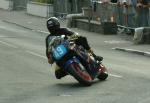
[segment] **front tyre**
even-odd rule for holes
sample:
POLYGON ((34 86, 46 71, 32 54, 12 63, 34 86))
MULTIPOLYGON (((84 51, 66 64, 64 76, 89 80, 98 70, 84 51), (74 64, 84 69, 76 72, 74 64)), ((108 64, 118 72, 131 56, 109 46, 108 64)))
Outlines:
POLYGON ((77 63, 75 62, 71 64, 70 64, 67 69, 67 72, 73 76, 79 83, 86 86, 90 86, 92 83, 92 79, 88 72, 86 71, 84 67, 83 68, 81 63, 77 63))
POLYGON ((100 73, 98 77, 96 77, 100 80, 102 80, 102 81, 107 79, 108 77, 108 72, 106 68, 103 64, 100 64, 100 68, 99 69, 100 73))

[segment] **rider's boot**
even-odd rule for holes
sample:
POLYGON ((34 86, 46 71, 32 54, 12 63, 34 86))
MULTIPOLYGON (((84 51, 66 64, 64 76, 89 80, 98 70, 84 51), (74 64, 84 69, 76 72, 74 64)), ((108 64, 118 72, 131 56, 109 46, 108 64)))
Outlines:
POLYGON ((103 60, 103 57, 95 55, 95 52, 94 54, 93 49, 92 51, 91 49, 87 51, 91 54, 92 54, 92 55, 96 60, 101 61, 103 60))
POLYGON ((68 75, 64 70, 60 68, 60 69, 55 70, 55 75, 57 79, 61 79, 61 78, 66 76, 67 75, 68 75))

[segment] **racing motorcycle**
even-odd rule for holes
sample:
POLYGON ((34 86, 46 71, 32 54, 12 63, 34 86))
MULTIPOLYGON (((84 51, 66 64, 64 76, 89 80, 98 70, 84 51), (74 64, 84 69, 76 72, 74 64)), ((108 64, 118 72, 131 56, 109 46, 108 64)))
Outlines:
POLYGON ((108 73, 106 67, 101 63, 103 62, 95 60, 91 54, 86 51, 83 47, 75 44, 72 40, 67 39, 66 40, 64 36, 51 36, 49 39, 49 46, 48 48, 50 53, 49 53, 51 58, 60 68, 64 69, 64 71, 68 74, 72 76, 81 84, 86 86, 90 86, 95 78, 97 78, 100 80, 104 80, 108 77, 108 73))

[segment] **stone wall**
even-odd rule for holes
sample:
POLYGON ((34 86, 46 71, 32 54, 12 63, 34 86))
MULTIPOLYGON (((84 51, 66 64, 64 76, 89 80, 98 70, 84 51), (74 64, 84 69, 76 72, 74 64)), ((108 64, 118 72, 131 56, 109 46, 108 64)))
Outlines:
POLYGON ((53 5, 52 4, 48 4, 33 2, 29 2, 27 5, 27 13, 33 15, 43 17, 49 17, 53 16, 53 5))
POLYGON ((3 9, 8 10, 12 9, 11 6, 12 8, 11 4, 12 6, 12 1, 8 0, 1 0, 0 3, 0 8, 3 9))

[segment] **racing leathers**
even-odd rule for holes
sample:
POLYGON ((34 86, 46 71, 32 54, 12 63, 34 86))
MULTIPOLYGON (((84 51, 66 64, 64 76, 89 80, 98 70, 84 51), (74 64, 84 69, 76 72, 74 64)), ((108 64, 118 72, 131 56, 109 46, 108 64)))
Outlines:
MULTIPOLYGON (((53 64, 53 61, 50 56, 48 49, 49 44, 48 40, 50 36, 58 36, 65 35, 66 38, 74 37, 78 38, 74 40, 75 44, 83 46, 86 50, 92 53, 94 58, 97 59, 101 60, 104 58, 96 56, 92 51, 87 41, 87 38, 83 36, 79 36, 77 33, 72 31, 67 28, 59 28, 55 33, 55 34, 52 33, 47 36, 45 42, 46 40, 46 55, 48 59, 48 62, 51 64, 53 64)), ((58 66, 56 67, 55 68, 55 75, 57 79, 61 79, 63 77, 67 75, 67 74, 64 70, 60 68, 58 70, 58 66)))

